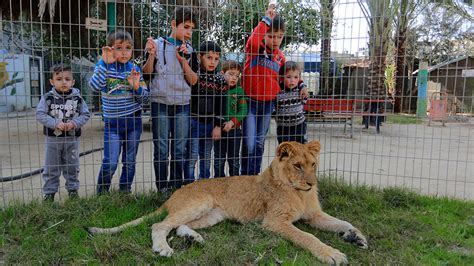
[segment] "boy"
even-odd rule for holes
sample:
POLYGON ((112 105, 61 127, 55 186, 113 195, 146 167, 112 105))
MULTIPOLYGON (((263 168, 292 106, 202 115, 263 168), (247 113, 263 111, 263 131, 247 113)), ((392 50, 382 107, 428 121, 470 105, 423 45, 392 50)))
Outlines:
MULTIPOLYGON (((274 3, 270 3, 264 17, 253 31, 246 44, 246 51, 247 55, 243 75, 243 88, 249 99, 248 103, 249 107, 248 114, 244 121, 243 128, 244 140, 242 150, 242 158, 241 175, 256 175, 260 173, 266 135, 268 131, 271 117, 274 107, 273 102, 280 90, 278 79, 279 68, 285 63, 285 57, 279 49, 283 39, 285 31, 285 24, 282 18, 276 14, 274 3)), ((307 94, 307 90, 303 89, 302 94, 307 94)))
POLYGON ((194 175, 196 162, 200 159, 199 173, 198 178, 210 178, 210 172, 211 152, 213 145, 213 141, 219 140, 221 135, 221 126, 223 122, 222 117, 225 106, 224 97, 228 87, 223 76, 216 70, 219 63, 221 48, 215 43, 211 41, 206 41, 201 44, 199 49, 198 60, 191 60, 194 62, 199 61, 199 64, 193 64, 193 69, 198 75, 198 83, 192 86, 191 97, 191 134, 188 146, 189 158, 185 175, 186 180, 191 182, 194 181, 194 175))
POLYGON ((149 37, 145 48, 147 60, 143 67, 143 73, 152 74, 150 82, 153 142, 154 148, 154 162, 155 180, 157 189, 167 190, 172 187, 180 188, 183 184, 183 173, 184 169, 185 151, 189 135, 191 86, 197 84, 197 75, 191 69, 188 58, 193 49, 187 41, 191 40, 193 30, 197 24, 191 9, 186 7, 179 7, 175 9, 173 18, 171 22, 171 35, 165 38, 161 37, 155 40, 149 37), (168 160, 169 154, 171 152, 170 181, 174 181, 172 185, 168 183, 168 160))
POLYGON ((102 48, 102 58, 97 64, 92 77, 89 83, 93 91, 101 93, 104 126, 104 156, 97 183, 97 193, 100 194, 109 192, 112 178, 117 168, 120 154, 122 151, 122 170, 119 183, 120 192, 130 193, 135 173, 136 156, 142 131, 142 112, 143 104, 149 101, 149 92, 138 68, 130 62, 133 52, 133 40, 130 34, 125 31, 118 30, 107 35, 107 46, 102 48))
POLYGON ((258 175, 261 169, 262 158, 264 150, 265 139, 269 126, 272 112, 274 107, 273 102, 279 90, 278 77, 279 68, 285 63, 285 57, 279 49, 283 39, 285 30, 285 23, 276 13, 274 4, 270 4, 262 20, 253 31, 246 44, 246 51, 247 55, 243 73, 243 88, 249 99, 248 103, 249 107, 248 114, 244 121, 243 130, 244 140, 242 150, 242 164, 241 175, 258 175))
POLYGON ((224 77, 229 87, 229 88, 226 94, 225 121, 223 125, 221 140, 216 141, 214 145, 214 167, 215 177, 222 177, 226 176, 224 170, 227 156, 227 160, 229 169, 229 176, 236 176, 240 175, 240 151, 242 135, 241 124, 248 111, 247 101, 242 88, 238 84, 240 77, 241 67, 239 63, 232 60, 228 60, 223 63, 221 73, 224 77))
POLYGON ((77 197, 80 182, 78 178, 79 168, 79 138, 81 134, 81 127, 90 119, 90 115, 87 105, 82 98, 78 89, 72 87, 75 82, 70 66, 63 64, 59 64, 52 67, 52 77, 49 82, 53 87, 50 91, 43 95, 36 109, 36 119, 44 126, 45 142, 45 164, 43 174, 44 185, 43 186, 43 200, 52 202, 59 187, 59 179, 61 172, 66 180, 66 187, 69 197, 77 197))
POLYGON ((287 61, 280 69, 280 80, 281 92, 277 95, 276 102, 277 107, 276 110, 277 137, 279 144, 286 141, 295 141, 304 144, 306 141, 306 125, 304 111, 304 105, 307 99, 301 99, 300 93, 306 86, 300 79, 301 70, 297 63, 292 61, 287 61))

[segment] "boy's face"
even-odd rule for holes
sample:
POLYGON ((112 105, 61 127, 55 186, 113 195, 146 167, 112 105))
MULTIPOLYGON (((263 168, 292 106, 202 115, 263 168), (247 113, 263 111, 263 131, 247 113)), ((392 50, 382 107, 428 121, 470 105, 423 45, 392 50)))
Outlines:
POLYGON ((71 71, 61 71, 63 72, 58 72, 54 73, 52 79, 50 79, 50 82, 52 86, 54 86, 57 91, 62 93, 66 93, 70 91, 75 82, 73 78, 73 75, 71 71))
POLYGON ((232 87, 236 86, 239 80, 240 75, 240 71, 236 69, 230 69, 223 73, 223 74, 226 81, 229 86, 232 87))
POLYGON ((209 51, 209 52, 202 54, 200 54, 200 60, 202 68, 206 70, 207 71, 214 71, 217 67, 219 63, 219 59, 220 57, 219 53, 217 53, 213 51, 209 51))
POLYGON ((113 46, 114 50, 114 55, 116 59, 119 63, 125 64, 126 63, 131 59, 133 51, 133 45, 128 41, 120 40, 116 40, 113 46))
POLYGON ((265 34, 264 39, 265 44, 270 48, 270 49, 275 50, 279 48, 282 42, 284 35, 284 31, 280 30, 276 31, 269 31, 265 34))
POLYGON ((175 20, 172 20, 171 27, 172 25, 172 37, 175 39, 183 42, 189 40, 192 36, 192 32, 195 26, 193 22, 189 21, 186 21, 178 25, 177 26, 175 20))
POLYGON ((288 70, 285 75, 284 78, 284 84, 286 88, 292 89, 296 87, 297 86, 300 79, 300 72, 297 70, 288 70))

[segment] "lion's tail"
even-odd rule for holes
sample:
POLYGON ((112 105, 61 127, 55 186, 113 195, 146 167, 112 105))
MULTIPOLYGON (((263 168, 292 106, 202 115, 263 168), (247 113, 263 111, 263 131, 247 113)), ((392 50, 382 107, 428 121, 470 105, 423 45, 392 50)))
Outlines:
POLYGON ((86 230, 90 233, 94 235, 101 234, 110 234, 108 235, 114 234, 120 232, 129 227, 133 227, 138 225, 145 221, 147 219, 158 215, 162 213, 164 209, 163 205, 162 207, 159 208, 159 209, 152 213, 143 216, 134 220, 118 226, 110 228, 106 228, 90 227, 86 230))

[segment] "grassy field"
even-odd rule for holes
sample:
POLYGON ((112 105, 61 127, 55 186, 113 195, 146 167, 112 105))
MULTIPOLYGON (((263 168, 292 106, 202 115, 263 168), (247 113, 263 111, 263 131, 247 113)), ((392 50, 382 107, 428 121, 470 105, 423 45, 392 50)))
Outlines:
MULTIPOLYGON (((84 228, 90 226, 114 226, 151 212, 164 202, 163 196, 155 193, 144 195, 125 195, 113 193, 109 195, 85 199, 68 200, 64 203, 43 204, 35 203, 26 205, 18 204, 0 212, 1 240, 0 261, 10 264, 101 264, 105 263, 124 264, 147 264, 151 263, 173 265, 191 264, 212 265, 220 264, 231 265, 254 264, 314 265, 319 263, 310 253, 275 235, 261 229, 257 223, 241 224, 227 221, 210 228, 199 231, 207 242, 201 245, 189 242, 171 233, 168 240, 175 253, 172 258, 162 258, 151 250, 150 225, 164 218, 158 217, 146 223, 113 236, 90 236, 84 228)), ((458 265, 474 265, 474 203, 448 199, 434 199, 398 189, 381 190, 364 187, 351 187, 331 179, 321 179, 320 184, 320 195, 323 207, 328 213, 348 221, 362 230, 369 242, 369 250, 362 250, 341 240, 336 234, 313 229, 304 224, 296 224, 300 228, 314 234, 322 241, 346 253, 351 264, 389 264, 412 265, 416 264, 435 265, 441 264, 458 265)))

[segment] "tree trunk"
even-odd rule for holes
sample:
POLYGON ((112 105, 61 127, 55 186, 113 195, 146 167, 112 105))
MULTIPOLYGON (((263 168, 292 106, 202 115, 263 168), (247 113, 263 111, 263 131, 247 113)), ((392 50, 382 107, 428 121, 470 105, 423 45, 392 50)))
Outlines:
POLYGON ((407 73, 405 64, 406 54, 405 56, 406 46, 406 28, 402 29, 399 29, 397 37, 396 46, 396 80, 395 95, 394 112, 398 113, 402 111, 402 103, 404 95, 404 86, 406 86, 405 82, 407 73))
POLYGON ((322 40, 321 43, 321 72, 320 78, 321 90, 323 95, 331 95, 332 91, 329 83, 330 67, 331 35, 333 23, 334 11, 334 0, 321 0, 321 14, 322 12, 321 21, 322 40))

